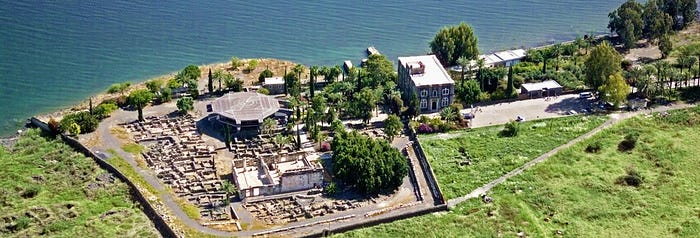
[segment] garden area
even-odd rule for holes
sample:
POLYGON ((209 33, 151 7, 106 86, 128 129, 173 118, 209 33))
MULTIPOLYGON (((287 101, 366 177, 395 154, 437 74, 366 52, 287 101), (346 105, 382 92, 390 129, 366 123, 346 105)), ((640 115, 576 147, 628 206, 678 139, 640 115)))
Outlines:
POLYGON ((700 107, 690 109, 670 111, 666 113, 657 113, 653 116, 641 116, 626 120, 602 132, 559 153, 519 175, 494 188, 489 194, 494 202, 484 203, 478 199, 468 200, 449 212, 427 215, 340 234, 345 237, 385 237, 408 236, 435 237, 485 237, 498 236, 513 237, 519 235, 534 237, 565 236, 570 237, 695 237, 700 231, 700 198, 695 196, 700 177, 696 170, 700 165, 700 161, 694 159, 700 150, 695 144, 700 137, 695 131, 700 130, 700 107))
POLYGON ((608 118, 603 116, 575 116, 517 123, 513 123, 517 128, 516 135, 512 135, 502 126, 494 126, 469 130, 457 131, 446 134, 438 134, 419 136, 422 146, 431 165, 446 199, 450 199, 465 195, 490 181, 499 177, 533 159, 585 133, 602 124, 608 118))
POLYGON ((47 236, 70 237, 156 237, 160 236, 153 225, 130 195, 128 186, 104 170, 100 169, 94 161, 74 151, 59 140, 42 137, 38 130, 30 130, 14 147, 12 152, 0 146, 0 213, 2 217, 0 221, 0 237, 26 237, 47 236))

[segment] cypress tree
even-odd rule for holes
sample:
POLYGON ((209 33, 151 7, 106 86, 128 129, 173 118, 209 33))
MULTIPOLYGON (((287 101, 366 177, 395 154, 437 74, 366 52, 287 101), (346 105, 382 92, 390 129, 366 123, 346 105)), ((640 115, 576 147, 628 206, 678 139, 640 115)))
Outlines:
POLYGON ((213 91, 213 78, 211 70, 211 68, 209 68, 208 77, 208 87, 209 93, 212 93, 213 91))
POLYGON ((230 151, 231 147, 231 144, 230 129, 228 124, 226 124, 225 127, 225 136, 226 142, 225 140, 226 146, 230 151))
POLYGON ((287 86, 288 82, 287 81, 287 68, 285 65, 284 72, 284 92, 285 96, 288 95, 288 91, 287 86))
POLYGON ((513 82, 513 69, 512 64, 509 68, 508 74, 507 85, 506 93, 508 97, 512 96, 513 94, 514 87, 513 82))

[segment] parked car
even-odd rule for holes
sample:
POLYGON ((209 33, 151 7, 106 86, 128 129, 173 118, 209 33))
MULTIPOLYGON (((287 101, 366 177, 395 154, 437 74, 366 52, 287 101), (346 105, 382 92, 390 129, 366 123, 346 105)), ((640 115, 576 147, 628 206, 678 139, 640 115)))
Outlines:
POLYGON ((471 113, 464 113, 463 115, 464 119, 473 119, 475 118, 475 114, 471 113))
POLYGON ((583 92, 579 94, 579 98, 583 99, 585 98, 589 98, 593 96, 592 92, 583 92))
POLYGON ((525 118, 521 116, 517 115, 519 116, 516 116, 516 120, 517 122, 521 122, 525 121, 525 118))

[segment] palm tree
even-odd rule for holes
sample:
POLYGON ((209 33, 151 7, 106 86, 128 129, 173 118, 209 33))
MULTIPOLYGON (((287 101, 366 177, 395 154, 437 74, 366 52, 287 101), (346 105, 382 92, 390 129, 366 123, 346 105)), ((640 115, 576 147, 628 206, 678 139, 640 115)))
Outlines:
POLYGON ((465 69, 469 63, 469 61, 466 57, 462 56, 460 57, 459 57, 457 61, 458 63, 461 67, 461 80, 464 81, 465 71, 465 69))
POLYGON ((273 131, 277 125, 277 121, 275 119, 271 118, 267 118, 263 120, 262 125, 262 132, 265 134, 271 134, 272 130, 273 131))
POLYGON ((228 180, 224 180, 223 182, 222 180, 222 189, 226 194, 226 199, 225 203, 226 205, 230 204, 231 198, 231 196, 237 194, 237 190, 236 187, 231 184, 228 180))
POLYGON ((445 107, 440 113, 441 117, 444 118, 447 123, 451 122, 452 121, 456 121, 459 116, 459 112, 453 108, 451 107, 445 107))

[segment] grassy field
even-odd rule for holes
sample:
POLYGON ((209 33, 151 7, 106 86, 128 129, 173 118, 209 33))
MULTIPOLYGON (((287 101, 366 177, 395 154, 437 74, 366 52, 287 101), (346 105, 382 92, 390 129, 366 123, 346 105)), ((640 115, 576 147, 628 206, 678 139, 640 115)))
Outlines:
POLYGON ((341 234, 345 237, 416 237, 515 237, 519 231, 530 237, 556 237, 560 234, 565 237, 696 237, 700 232, 700 199, 697 195, 700 175, 697 171, 700 166, 698 141, 700 137, 700 107, 686 110, 673 111, 667 116, 643 116, 627 120, 601 132, 589 139, 560 152, 542 163, 494 188, 489 194, 494 202, 486 205, 476 198, 461 204, 449 212, 427 215, 341 234), (641 176, 641 184, 635 187, 628 184, 624 179, 631 171, 641 176), (622 151, 630 146, 619 146, 630 135, 638 135, 634 148, 622 151), (586 152, 587 147, 597 142, 601 145, 599 152, 586 152))
POLYGON ((0 237, 27 237, 46 236, 69 237, 156 237, 160 236, 153 225, 130 196, 128 186, 97 166, 93 160, 75 152, 62 142, 41 137, 38 131, 32 130, 22 138, 11 152, 0 146, 0 237))
POLYGON ((495 126, 451 133, 420 136, 421 143, 436 176, 445 197, 449 199, 465 195, 471 191, 499 177, 533 159, 589 131, 603 123, 607 117, 599 116, 575 116, 533 121, 521 123, 518 135, 514 137, 503 137, 498 135, 504 126, 495 126), (459 165, 465 159, 460 156, 459 148, 465 148, 471 156, 472 165, 459 165))

